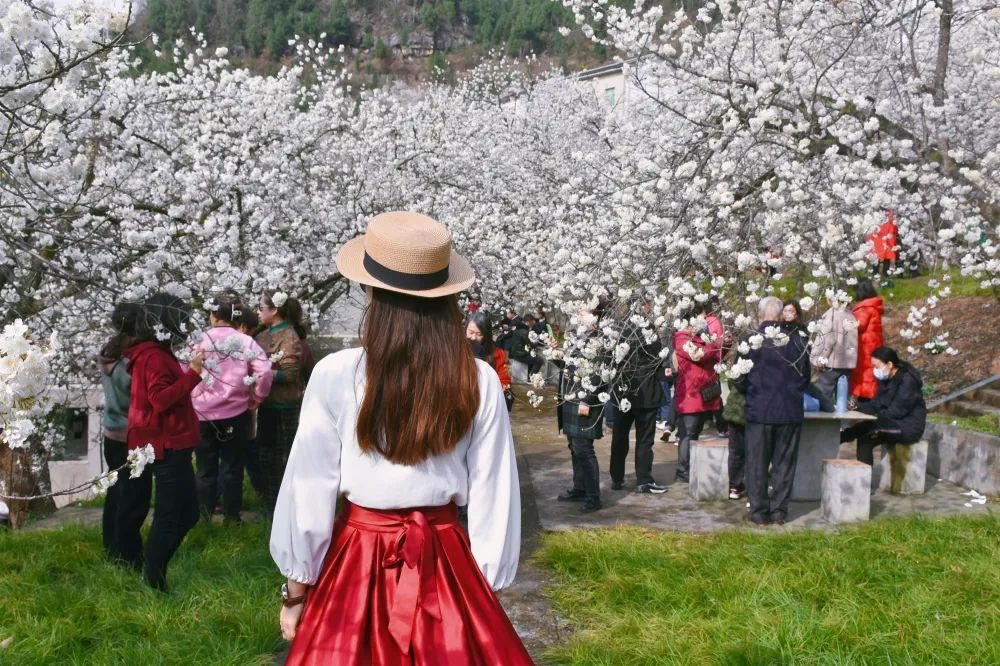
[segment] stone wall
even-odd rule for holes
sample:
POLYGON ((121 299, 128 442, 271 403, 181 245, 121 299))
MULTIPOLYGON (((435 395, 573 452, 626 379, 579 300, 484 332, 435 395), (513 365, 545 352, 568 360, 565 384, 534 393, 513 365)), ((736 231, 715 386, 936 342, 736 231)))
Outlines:
POLYGON ((924 438, 928 443, 927 471, 935 477, 972 489, 987 495, 1000 495, 1000 437, 975 432, 952 426, 928 422, 925 431, 924 438))

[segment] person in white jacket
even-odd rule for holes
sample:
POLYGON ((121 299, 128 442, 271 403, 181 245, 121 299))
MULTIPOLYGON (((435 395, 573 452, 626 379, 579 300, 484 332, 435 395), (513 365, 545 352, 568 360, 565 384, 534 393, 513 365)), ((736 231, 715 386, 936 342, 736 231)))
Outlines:
POLYGON ((812 345, 811 364, 820 370, 815 383, 822 394, 831 399, 835 398, 836 385, 841 376, 849 377, 857 363, 858 351, 858 327, 857 322, 846 304, 834 299, 829 299, 830 307, 820 319, 816 337, 812 345))
POLYGON ((451 237, 445 226, 416 213, 382 213, 370 222, 366 234, 343 247, 336 260, 341 274, 366 286, 369 301, 362 325, 362 348, 337 352, 317 364, 304 395, 299 424, 277 500, 270 542, 270 551, 284 578, 280 623, 284 637, 293 641, 286 663, 291 666, 330 664, 532 664, 531 659, 493 592, 510 584, 517 569, 520 543, 520 497, 513 440, 501 385, 493 368, 471 355, 455 294, 470 287, 475 276, 467 261, 451 252, 451 237), (468 532, 459 523, 457 506, 468 506, 468 532))

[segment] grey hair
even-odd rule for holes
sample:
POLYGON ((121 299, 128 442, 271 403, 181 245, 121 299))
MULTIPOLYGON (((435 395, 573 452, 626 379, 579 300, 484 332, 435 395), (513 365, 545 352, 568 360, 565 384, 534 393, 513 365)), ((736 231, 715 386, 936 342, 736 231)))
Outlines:
POLYGON ((760 322, 769 321, 776 321, 780 319, 783 307, 782 301, 776 297, 772 296, 766 296, 759 301, 758 308, 758 319, 760 322))

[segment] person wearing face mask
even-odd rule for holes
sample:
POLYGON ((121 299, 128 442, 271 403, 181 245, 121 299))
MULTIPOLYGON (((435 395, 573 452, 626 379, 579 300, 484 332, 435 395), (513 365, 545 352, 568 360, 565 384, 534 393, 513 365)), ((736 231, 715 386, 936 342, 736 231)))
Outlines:
MULTIPOLYGON (((922 382, 919 372, 909 363, 901 360, 894 349, 883 346, 874 350, 871 355, 872 373, 878 385, 875 398, 858 406, 860 411, 876 416, 878 420, 859 423, 841 431, 841 442, 857 440, 857 460, 872 465, 874 448, 881 444, 889 445, 894 463, 905 466, 909 452, 908 445, 920 441, 925 428, 927 411, 922 391, 922 382)), ((898 492, 898 488, 893 487, 893 492, 898 492)))

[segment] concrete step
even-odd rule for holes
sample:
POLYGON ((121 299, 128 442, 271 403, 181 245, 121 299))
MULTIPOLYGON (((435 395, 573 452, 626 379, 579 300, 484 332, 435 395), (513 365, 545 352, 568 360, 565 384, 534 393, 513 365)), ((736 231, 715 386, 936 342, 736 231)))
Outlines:
POLYGON ((995 408, 1000 408, 1000 389, 996 388, 983 388, 972 392, 969 396, 970 399, 989 405, 995 408))
POLYGON ((1000 407, 995 407, 985 403, 971 400, 953 400, 943 406, 945 412, 957 416, 970 416, 991 415, 1000 417, 1000 407))

